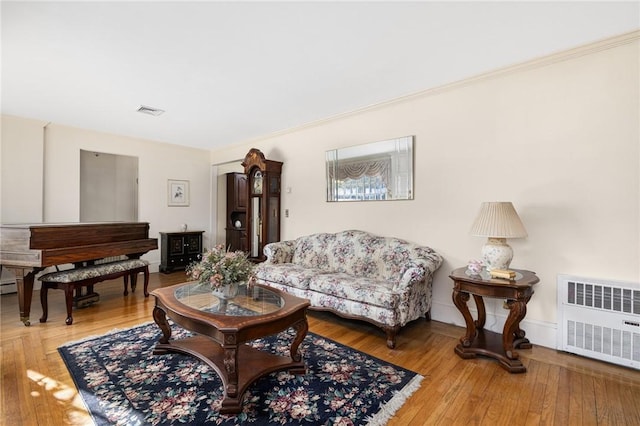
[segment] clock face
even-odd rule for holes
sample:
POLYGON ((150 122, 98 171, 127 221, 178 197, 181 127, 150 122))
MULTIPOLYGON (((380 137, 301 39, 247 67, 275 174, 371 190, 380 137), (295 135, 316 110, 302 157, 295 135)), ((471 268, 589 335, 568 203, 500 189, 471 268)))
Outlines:
POLYGON ((253 186, 252 190, 253 194, 262 194, 263 190, 263 177, 261 171, 257 170, 253 175, 253 186))

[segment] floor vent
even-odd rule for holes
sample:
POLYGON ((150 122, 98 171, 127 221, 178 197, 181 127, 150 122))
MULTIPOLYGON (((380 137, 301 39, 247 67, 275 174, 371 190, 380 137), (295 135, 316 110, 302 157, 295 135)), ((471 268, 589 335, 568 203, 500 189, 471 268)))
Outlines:
POLYGON ((564 351, 634 368, 640 370, 640 284, 607 281, 564 275, 559 275, 557 283, 558 295, 558 349, 564 351))

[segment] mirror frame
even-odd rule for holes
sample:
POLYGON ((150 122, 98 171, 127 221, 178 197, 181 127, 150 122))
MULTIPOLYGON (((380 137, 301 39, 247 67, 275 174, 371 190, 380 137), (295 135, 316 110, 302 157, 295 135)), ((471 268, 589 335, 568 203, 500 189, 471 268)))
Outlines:
POLYGON ((414 136, 405 136, 397 138, 342 148, 326 151, 327 202, 413 200, 414 164, 414 136), (345 186, 347 180, 352 182, 345 186), (356 184, 356 180, 362 181, 356 184))

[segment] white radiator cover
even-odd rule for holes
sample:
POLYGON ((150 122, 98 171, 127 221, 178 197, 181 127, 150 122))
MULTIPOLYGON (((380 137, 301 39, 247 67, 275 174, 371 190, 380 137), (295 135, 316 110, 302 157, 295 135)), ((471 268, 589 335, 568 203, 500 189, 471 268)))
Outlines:
POLYGON ((557 349, 633 368, 640 369, 640 284, 610 281, 566 275, 558 275, 557 285, 558 293, 558 340, 557 349))
POLYGON ((127 257, 123 255, 118 255, 120 256, 115 256, 103 258, 95 261, 94 263, 96 264, 100 264, 109 263, 113 262, 127 259, 127 257))

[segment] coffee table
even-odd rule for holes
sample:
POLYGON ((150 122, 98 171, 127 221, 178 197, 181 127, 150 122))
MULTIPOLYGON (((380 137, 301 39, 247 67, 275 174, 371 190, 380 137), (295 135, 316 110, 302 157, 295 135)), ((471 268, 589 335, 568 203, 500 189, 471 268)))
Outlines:
POLYGON ((155 297, 154 320, 163 334, 152 353, 157 354, 176 352, 191 355, 203 361, 215 370, 222 380, 224 392, 220 413, 237 413, 241 411, 242 397, 248 386, 260 377, 275 371, 288 369, 292 374, 304 374, 306 369, 298 348, 308 331, 306 311, 310 304, 309 300, 296 297, 272 288, 258 284, 240 286, 239 295, 229 301, 214 296, 208 286, 193 282, 154 290, 151 294, 155 297), (282 356, 255 349, 244 343, 280 332, 292 327, 296 334, 291 344, 289 356, 282 356), (171 329, 167 317, 187 330, 195 332, 195 336, 179 340, 171 339, 171 329))

